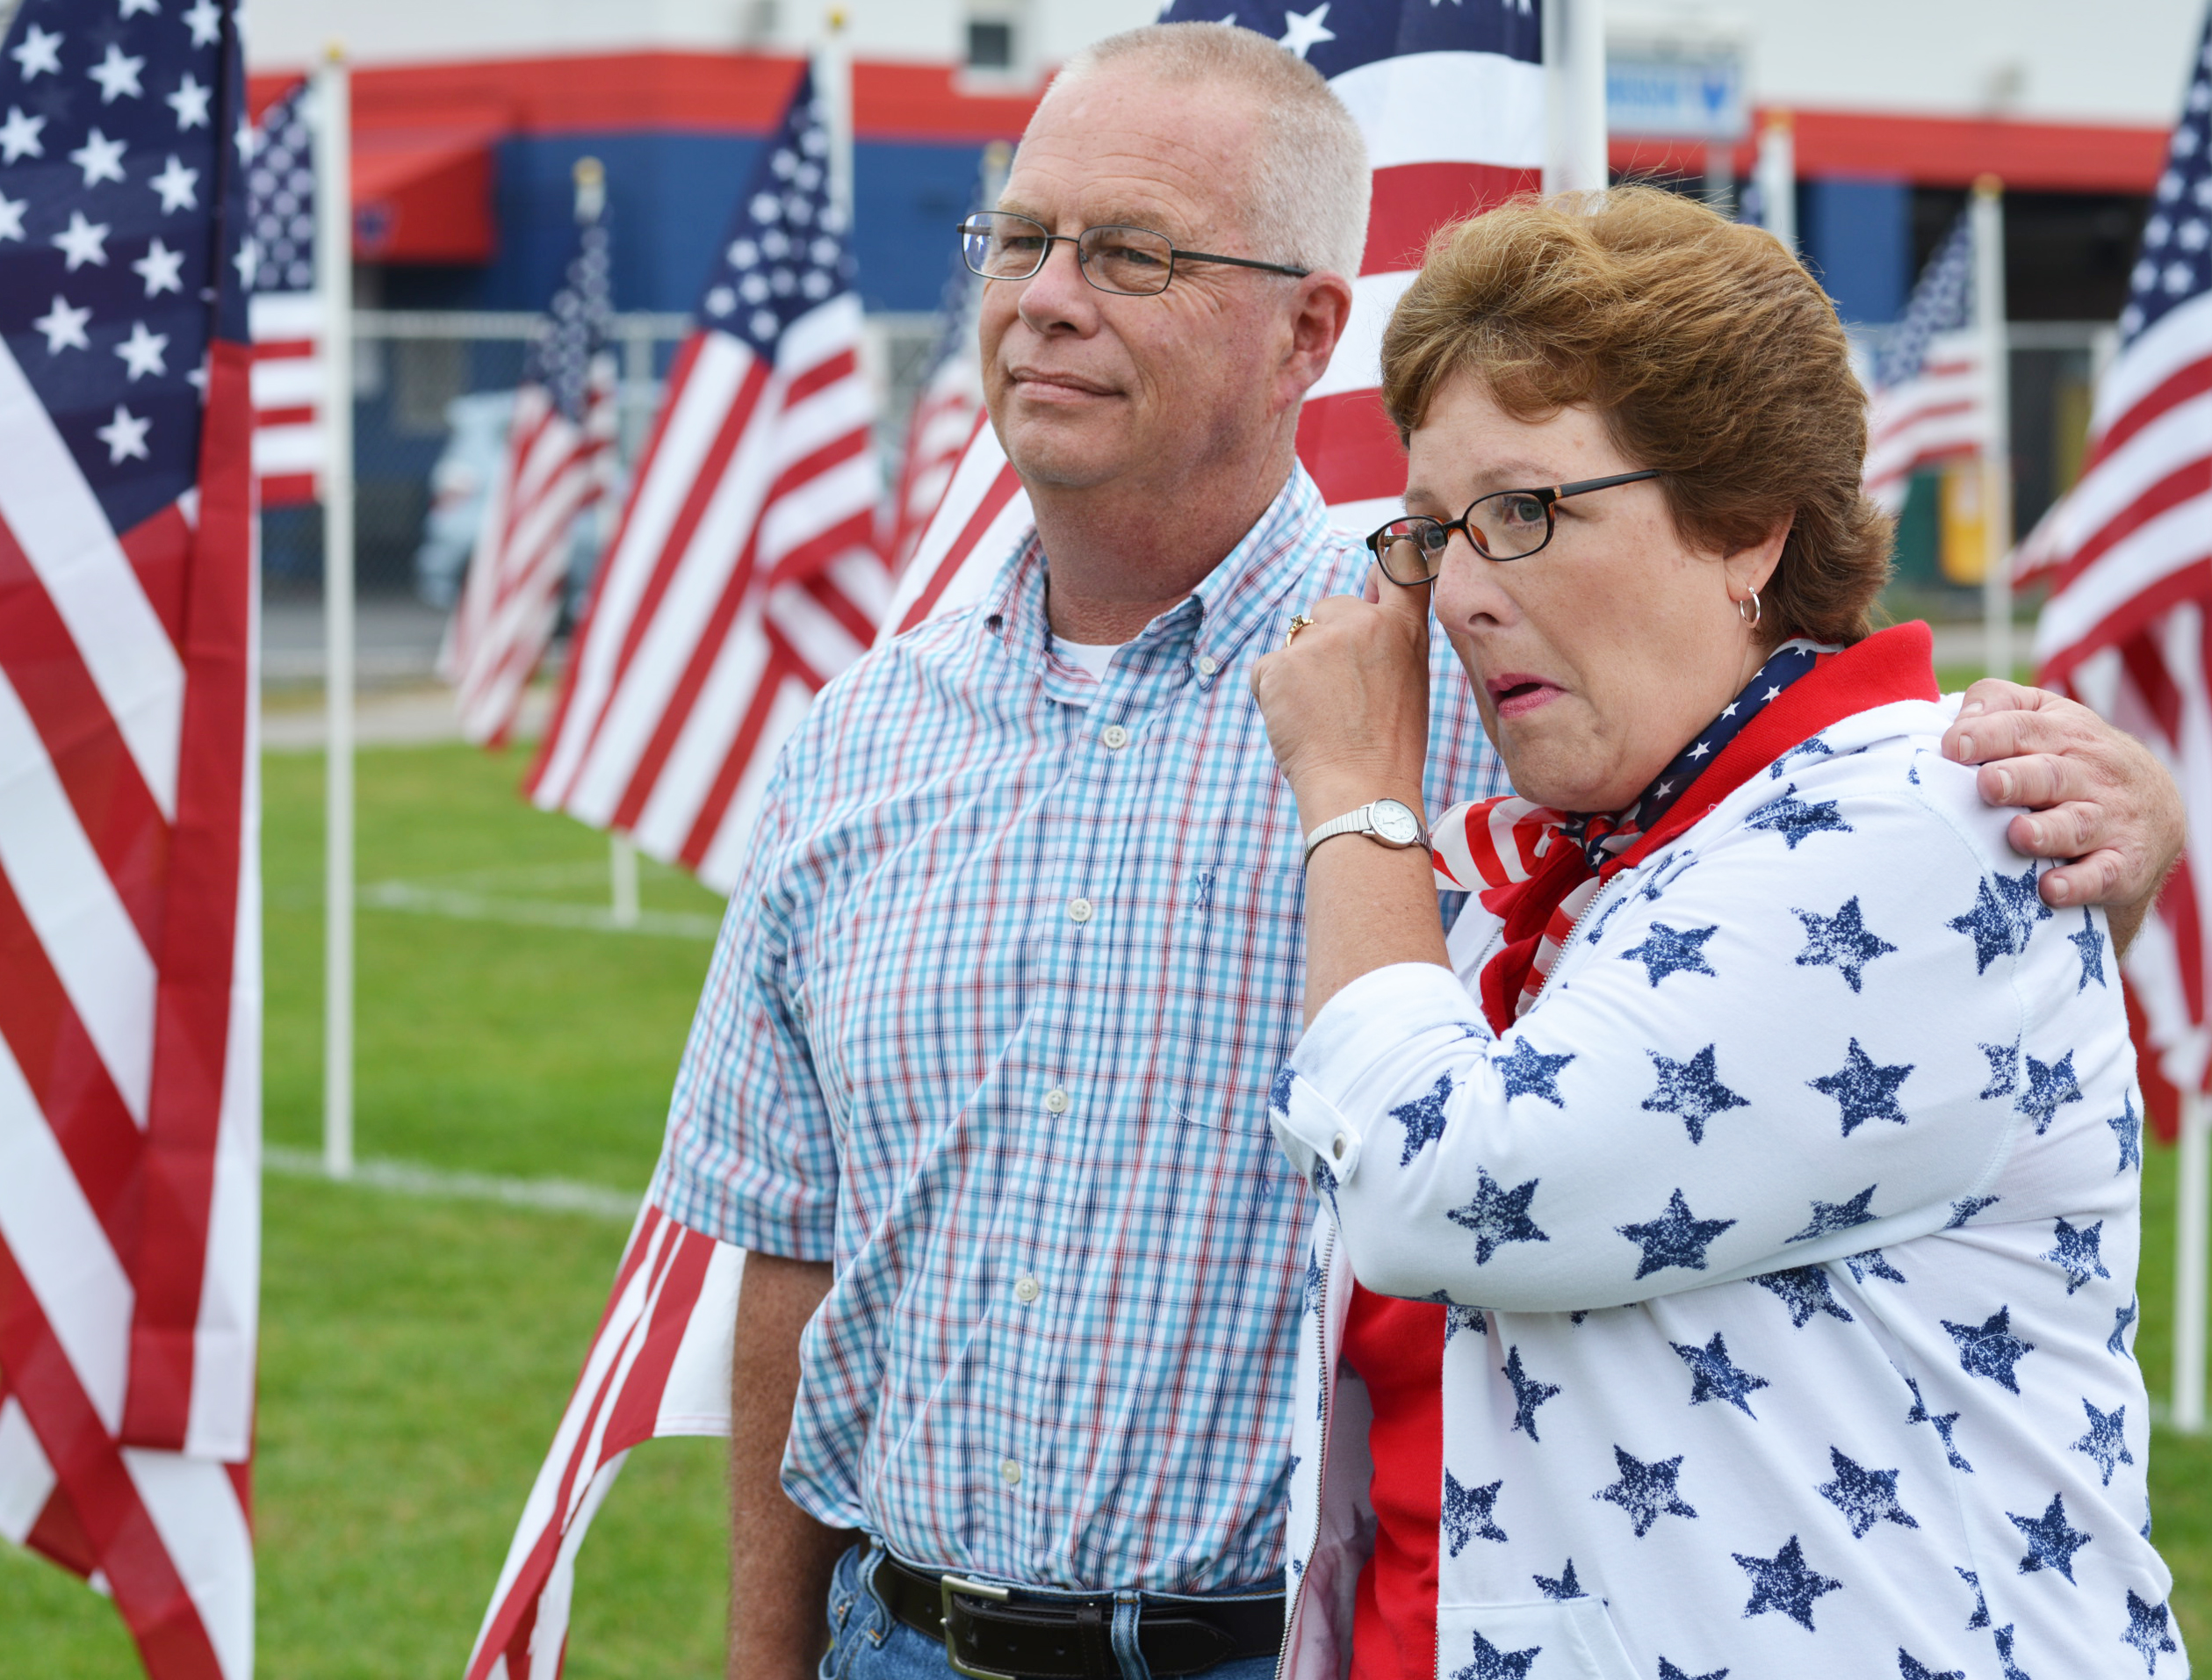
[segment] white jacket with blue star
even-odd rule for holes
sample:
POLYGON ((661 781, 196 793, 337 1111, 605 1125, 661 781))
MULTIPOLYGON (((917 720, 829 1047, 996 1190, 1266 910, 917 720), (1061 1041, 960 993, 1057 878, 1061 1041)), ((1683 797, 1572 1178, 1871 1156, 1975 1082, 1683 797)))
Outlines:
POLYGON ((1373 1543, 1365 1387, 1336 1359, 1353 1277, 1380 1294, 1446 1301, 1438 1680, 1691 1680, 1887 1676, 2042 1680, 2186 1673, 2163 1564, 2148 1540, 2146 1394, 2133 1357, 2141 1125, 2117 972, 2100 913, 2050 911, 1968 773, 1937 751, 1948 707, 1906 701, 1854 715, 1753 776, 1667 849, 1610 881, 1564 945, 1538 1003, 1498 1040, 1470 993, 1500 925, 1473 900, 1452 933, 1452 972, 1413 963, 1367 973, 1330 1001, 1297 1048, 1272 1110, 1279 1140, 1323 1193, 1309 1270, 1288 1538, 1293 1597, 1286 1680, 1339 1680, 1349 1657, 1354 1585, 1373 1543))

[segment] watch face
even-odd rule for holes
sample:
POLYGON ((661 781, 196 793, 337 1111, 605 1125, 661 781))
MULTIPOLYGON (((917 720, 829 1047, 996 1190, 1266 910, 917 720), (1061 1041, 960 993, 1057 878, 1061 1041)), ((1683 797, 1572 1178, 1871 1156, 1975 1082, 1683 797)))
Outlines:
POLYGON ((1384 799, 1373 802, 1370 810, 1370 820, 1378 837, 1395 846, 1412 846, 1420 837, 1420 824, 1413 811, 1395 800, 1384 799))

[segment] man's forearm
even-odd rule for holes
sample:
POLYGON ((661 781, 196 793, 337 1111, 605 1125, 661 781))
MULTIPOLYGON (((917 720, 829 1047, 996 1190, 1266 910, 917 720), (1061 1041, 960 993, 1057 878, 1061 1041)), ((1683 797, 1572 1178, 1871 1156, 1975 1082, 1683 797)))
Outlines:
POLYGON ((753 1254, 746 1258, 738 1309, 731 1375, 731 1542, 727 1667, 728 1680, 811 1680, 826 1640, 825 1607, 832 1568, 854 1535, 825 1526, 792 1504, 778 1481, 798 1381, 798 1336, 832 1284, 832 1266, 753 1254))

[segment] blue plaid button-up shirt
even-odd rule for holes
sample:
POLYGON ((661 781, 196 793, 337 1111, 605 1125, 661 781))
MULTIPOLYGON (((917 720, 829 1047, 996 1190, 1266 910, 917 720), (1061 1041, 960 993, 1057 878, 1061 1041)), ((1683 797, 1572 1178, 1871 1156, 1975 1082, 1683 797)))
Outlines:
MULTIPOLYGON (((655 1200, 681 1222, 752 1250, 836 1265, 836 1283, 802 1340, 802 1381, 783 1475, 791 1496, 825 1523, 868 1530, 911 1561, 1043 1586, 1201 1592, 1257 1581, 1279 1568, 1308 1193, 1274 1150, 1266 1118, 1269 1087, 1301 1031, 1302 838, 1248 681, 1293 611, 1363 584, 1365 552, 1334 531, 1303 470, 1191 597, 1147 626, 1096 683, 1052 655, 1042 555, 1032 540, 978 606, 918 629, 860 662, 824 691, 783 753, 721 936, 677 1083, 655 1200)), ((1438 636, 1427 797, 1430 811, 1503 789, 1464 676, 1438 636)))

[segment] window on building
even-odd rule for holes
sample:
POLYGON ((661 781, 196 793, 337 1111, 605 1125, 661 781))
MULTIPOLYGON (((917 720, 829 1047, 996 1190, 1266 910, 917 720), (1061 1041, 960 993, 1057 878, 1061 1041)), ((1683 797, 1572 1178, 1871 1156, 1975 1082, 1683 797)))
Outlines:
POLYGON ((967 25, 967 65, 973 69, 1011 70, 1014 62, 1013 25, 1005 19, 971 19, 967 25))

